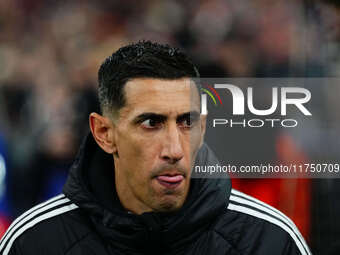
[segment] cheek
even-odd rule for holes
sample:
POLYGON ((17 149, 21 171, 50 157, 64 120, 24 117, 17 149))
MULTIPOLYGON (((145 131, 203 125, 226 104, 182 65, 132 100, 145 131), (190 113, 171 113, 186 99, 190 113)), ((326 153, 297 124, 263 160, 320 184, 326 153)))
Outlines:
POLYGON ((159 152, 157 140, 153 139, 146 138, 138 134, 130 135, 125 133, 121 133, 120 138, 118 143, 117 141, 117 146, 119 157, 120 164, 122 168, 127 169, 130 177, 141 178, 149 177, 150 173, 157 163, 158 153, 159 152))
POLYGON ((195 127, 190 133, 190 150, 191 154, 193 154, 199 149, 201 142, 202 135, 200 127, 195 127))
POLYGON ((198 127, 193 129, 192 129, 190 133, 190 137, 189 141, 188 150, 187 154, 186 154, 188 158, 188 162, 186 162, 187 166, 191 169, 193 166, 195 162, 196 157, 201 145, 202 137, 201 129, 198 127))

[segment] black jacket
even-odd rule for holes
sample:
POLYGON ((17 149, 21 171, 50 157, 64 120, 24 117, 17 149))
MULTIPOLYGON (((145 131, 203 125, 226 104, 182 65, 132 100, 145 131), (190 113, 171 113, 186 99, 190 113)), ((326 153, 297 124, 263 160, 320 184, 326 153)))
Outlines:
MULTIPOLYGON (((280 212, 265 204, 251 197, 232 189, 230 179, 192 179, 189 195, 182 208, 175 213, 145 213, 141 215, 135 215, 127 212, 122 208, 114 187, 114 165, 112 157, 101 150, 90 135, 83 144, 76 160, 70 171, 69 177, 61 195, 33 208, 14 221, 2 239, 0 246, 0 254, 22 255, 91 255, 152 254, 176 255, 183 254, 188 255, 211 254, 215 255, 226 254, 234 255, 239 254, 310 254, 307 246, 293 223, 280 212)), ((197 164, 202 165, 206 164, 214 165, 218 162, 208 147, 204 145, 199 152, 197 159, 197 164)))

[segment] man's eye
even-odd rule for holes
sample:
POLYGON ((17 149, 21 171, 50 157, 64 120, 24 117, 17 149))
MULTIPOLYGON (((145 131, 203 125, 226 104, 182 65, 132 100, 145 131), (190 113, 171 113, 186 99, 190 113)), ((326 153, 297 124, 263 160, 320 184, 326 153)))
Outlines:
POLYGON ((157 120, 153 119, 148 119, 144 120, 141 124, 144 128, 156 128, 160 126, 161 124, 161 122, 157 120))
POLYGON ((193 126, 194 122, 194 120, 189 117, 187 119, 186 117, 183 121, 182 119, 181 125, 186 128, 189 128, 193 126))

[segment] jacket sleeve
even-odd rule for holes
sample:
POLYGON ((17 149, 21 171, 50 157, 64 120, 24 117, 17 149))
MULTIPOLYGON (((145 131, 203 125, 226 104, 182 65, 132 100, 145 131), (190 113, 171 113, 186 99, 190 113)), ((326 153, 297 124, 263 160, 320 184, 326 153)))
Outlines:
POLYGON ((23 253, 21 248, 19 242, 16 240, 11 247, 7 248, 7 246, 4 246, 2 250, 0 251, 0 255, 27 255, 23 253))
POLYGON ((17 245, 13 245, 15 246, 12 246, 8 254, 9 255, 24 255, 21 250, 21 248, 17 245))
POLYGON ((299 248, 295 242, 294 240, 290 239, 287 243, 285 248, 282 254, 285 255, 306 255, 304 254, 310 255, 312 254, 308 246, 306 245, 301 245, 303 246, 299 248))

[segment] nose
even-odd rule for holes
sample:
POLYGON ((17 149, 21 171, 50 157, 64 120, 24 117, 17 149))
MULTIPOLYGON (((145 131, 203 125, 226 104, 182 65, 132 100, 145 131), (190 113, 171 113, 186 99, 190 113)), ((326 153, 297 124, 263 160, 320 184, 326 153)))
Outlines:
POLYGON ((184 155, 183 148, 181 142, 180 132, 176 124, 172 125, 169 125, 165 132, 166 132, 163 143, 163 145, 161 153, 161 159, 165 161, 170 164, 174 164, 182 159, 184 155))

